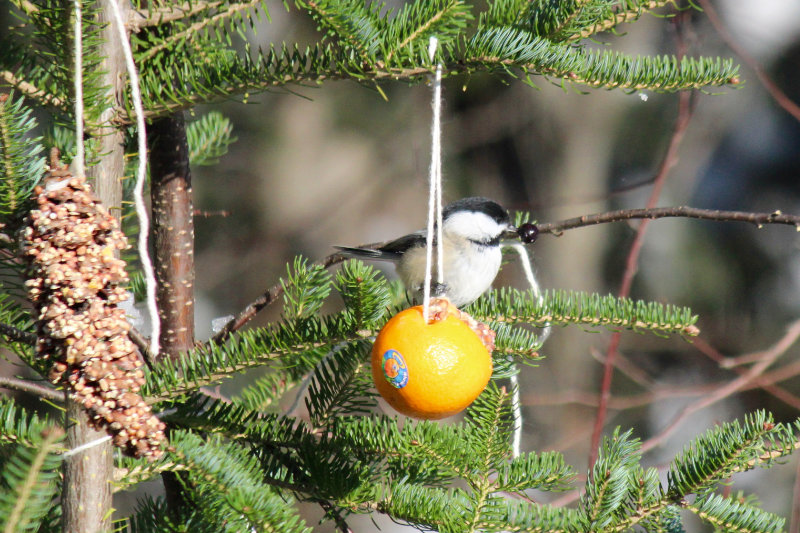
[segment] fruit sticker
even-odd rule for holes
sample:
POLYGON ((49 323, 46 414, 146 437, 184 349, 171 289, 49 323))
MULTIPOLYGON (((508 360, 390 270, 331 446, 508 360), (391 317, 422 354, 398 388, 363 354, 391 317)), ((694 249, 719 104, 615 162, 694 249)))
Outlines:
POLYGON ((409 378, 407 365, 402 355, 397 350, 389 349, 383 355, 383 374, 387 381, 395 388, 400 389, 407 385, 409 378))

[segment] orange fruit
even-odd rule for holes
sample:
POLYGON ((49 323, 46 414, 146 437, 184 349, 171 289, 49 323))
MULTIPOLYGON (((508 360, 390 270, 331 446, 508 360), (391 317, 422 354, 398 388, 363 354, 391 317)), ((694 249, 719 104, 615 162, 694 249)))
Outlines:
POLYGON ((388 321, 377 337, 372 350, 371 359, 373 380, 380 394, 395 410, 412 417, 427 419, 440 419, 456 414, 472 403, 484 389, 492 373, 491 355, 481 340, 466 323, 450 313, 442 320, 424 323, 422 306, 416 306, 400 312, 388 321))

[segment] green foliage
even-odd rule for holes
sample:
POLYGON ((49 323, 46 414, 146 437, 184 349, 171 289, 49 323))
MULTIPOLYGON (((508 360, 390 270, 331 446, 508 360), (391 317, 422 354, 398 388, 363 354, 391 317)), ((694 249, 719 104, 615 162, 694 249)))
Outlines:
MULTIPOLYGON (((603 442, 578 508, 558 508, 529 501, 529 491, 574 490, 575 472, 558 452, 512 454, 510 436, 516 426, 509 391, 500 385, 521 363, 535 364, 542 343, 534 328, 571 325, 694 335, 696 318, 688 308, 568 291, 550 291, 541 296, 505 289, 488 293, 467 310, 496 330, 493 380, 460 422, 448 424, 392 418, 379 414, 368 364, 370 341, 396 309, 398 290, 370 266, 347 261, 333 277, 322 267, 297 257, 282 281, 283 305, 280 321, 235 334, 223 344, 211 343, 155 364, 142 391, 170 428, 170 451, 156 462, 120 458, 116 490, 127 490, 164 472, 180 472, 188 504, 177 517, 168 513, 165 500, 145 498, 125 525, 131 531, 307 531, 293 506, 294 498, 318 504, 341 530, 348 514, 380 512, 417 527, 446 531, 624 531, 638 526, 650 531, 682 531, 680 507, 724 531, 778 531, 784 522, 747 502, 713 493, 719 484, 739 471, 769 466, 798 447, 795 430, 759 412, 740 422, 721 425, 695 440, 670 466, 668 487, 662 487, 657 470, 642 467, 639 440, 618 429, 603 442), (231 400, 210 397, 201 388, 257 366, 265 372, 231 400)), ((138 2, 129 25, 148 118, 223 98, 246 97, 252 91, 346 78, 370 85, 397 80, 424 82, 431 68, 427 45, 431 36, 439 38, 437 57, 448 75, 488 72, 502 76, 540 76, 562 83, 593 87, 671 91, 737 84, 737 69, 731 61, 715 58, 637 57, 607 50, 589 51, 580 40, 610 30, 668 2, 636 0, 496 0, 480 5, 458 0, 412 1, 395 10, 382 3, 351 0, 298 0, 292 5, 315 22, 319 31, 308 43, 274 42, 254 51, 250 36, 267 12, 263 0, 225 0, 210 2, 138 2)), ((74 152, 70 31, 71 2, 14 2, 20 22, 0 38, 0 68, 4 80, 53 112, 52 134, 44 141, 36 137, 32 112, 14 94, 0 103, 0 224, 20 220, 33 187, 44 173, 43 145, 60 147, 68 161, 74 152)), ((7 530, 50 530, 59 508, 51 505, 58 489, 56 448, 61 437, 48 423, 9 401, 0 401, 0 522, 7 530)), ((93 136, 102 114, 113 107, 100 81, 104 51, 94 3, 83 2, 84 84, 87 130, 93 136)), ((215 164, 233 141, 229 120, 213 112, 188 125, 187 137, 193 165, 215 164)), ((6 293, 21 287, 18 266, 0 295, 0 323, 31 333, 30 313, 6 293)), ((125 109, 112 117, 131 139, 134 132, 125 109)), ((33 367, 32 347, 15 341, 9 344, 33 367)), ((133 275, 132 290, 141 292, 140 276, 133 275)), ((14 240, 2 239, 2 247, 13 252, 14 240)), ((88 141, 89 157, 100 157, 88 141)))
POLYGON ((718 495, 711 495, 706 497, 696 499, 696 501, 687 507, 705 521, 711 524, 717 531, 732 532, 744 531, 764 533, 777 533, 783 531, 785 519, 735 500, 718 495))
POLYGON ((174 454, 188 466, 190 494, 193 500, 191 521, 197 523, 201 531, 239 532, 254 529, 259 531, 266 530, 280 532, 310 531, 286 500, 276 489, 260 481, 262 474, 255 458, 241 445, 231 442, 225 442, 216 436, 203 439, 188 432, 173 432, 170 440, 175 449, 174 454))
POLYGON ((524 292, 514 289, 503 288, 489 292, 465 309, 477 319, 515 324, 524 323, 536 326, 577 324, 590 327, 623 328, 639 331, 648 330, 658 334, 678 333, 686 336, 696 335, 698 330, 694 326, 697 320, 689 308, 617 297, 562 290, 546 291, 539 298, 530 291, 524 292))
POLYGON ((14 446, 10 453, 3 459, 0 477, 0 527, 4 531, 37 531, 53 505, 53 500, 58 489, 60 457, 55 452, 65 432, 59 427, 45 427, 35 438, 37 446, 14 446))
POLYGON ((52 426, 51 422, 27 411, 19 406, 12 400, 0 398, 0 445, 17 444, 24 447, 36 448, 41 446, 43 435, 47 434, 46 429, 52 426))
POLYGON ((669 492, 674 499, 683 494, 691 493, 706 494, 720 479, 724 479, 736 472, 748 470, 760 465, 770 466, 774 459, 790 453, 798 443, 798 438, 794 435, 791 426, 774 423, 772 416, 764 411, 757 411, 745 417, 743 423, 736 421, 722 424, 712 429, 685 448, 670 467, 669 474, 669 492))
POLYGON ((32 116, 32 110, 24 104, 24 99, 12 93, 0 99, 0 224, 8 224, 23 217, 27 201, 30 197, 36 184, 40 182, 44 175, 45 160, 42 154, 41 139, 29 135, 37 126, 36 121, 32 116))
POLYGON ((647 11, 673 3, 672 0, 571 0, 565 1, 533 0, 514 22, 526 27, 538 35, 545 36, 555 41, 572 41, 588 37, 593 34, 611 29, 620 24, 634 21, 647 11))
POLYGON ((186 134, 189 151, 189 161, 194 166, 207 166, 216 164, 220 158, 227 153, 229 146, 237 140, 233 135, 233 130, 231 121, 218 112, 211 112, 188 124, 186 130, 186 134))

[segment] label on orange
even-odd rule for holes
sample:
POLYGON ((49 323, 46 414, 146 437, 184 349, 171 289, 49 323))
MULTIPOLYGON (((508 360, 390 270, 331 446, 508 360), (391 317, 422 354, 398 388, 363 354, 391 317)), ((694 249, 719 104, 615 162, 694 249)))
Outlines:
POLYGON ((408 369, 404 357, 397 351, 389 348, 383 355, 383 374, 387 381, 394 387, 398 389, 405 387, 408 383, 409 378, 408 369))

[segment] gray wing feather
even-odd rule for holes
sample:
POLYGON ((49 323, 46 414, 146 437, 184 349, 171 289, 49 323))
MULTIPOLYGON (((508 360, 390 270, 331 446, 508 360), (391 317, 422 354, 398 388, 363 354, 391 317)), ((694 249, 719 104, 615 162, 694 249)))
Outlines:
POLYGON ((414 247, 425 245, 425 232, 417 232, 398 238, 377 249, 339 246, 334 246, 345 255, 352 257, 356 257, 371 260, 399 261, 406 251, 414 247))

